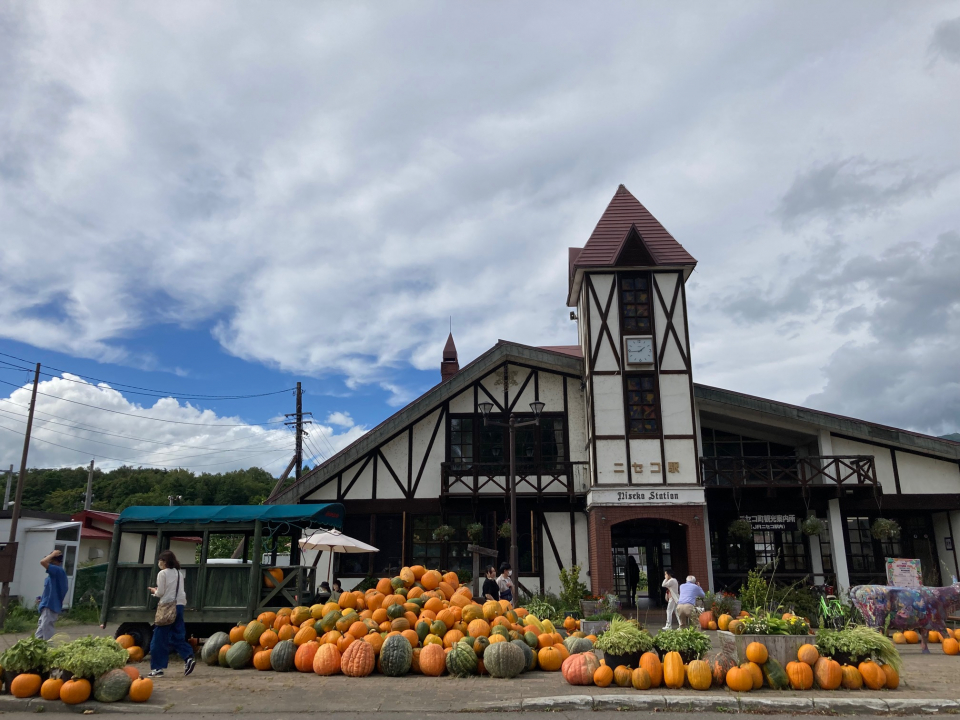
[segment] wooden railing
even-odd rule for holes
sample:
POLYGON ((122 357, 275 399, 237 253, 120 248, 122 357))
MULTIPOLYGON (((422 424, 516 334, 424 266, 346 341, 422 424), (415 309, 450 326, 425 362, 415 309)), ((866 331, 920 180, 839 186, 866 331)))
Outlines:
MULTIPOLYGON (((443 462, 441 466, 441 496, 464 496, 488 494, 507 493, 509 488, 508 482, 509 466, 505 463, 459 463, 443 462)), ((568 496, 572 498, 577 491, 577 473, 586 473, 584 463, 561 462, 557 463, 517 463, 515 469, 518 496, 568 496)))
POLYGON ((780 456, 762 457, 734 456, 730 457, 701 457, 703 484, 707 486, 736 487, 805 487, 813 485, 852 487, 857 486, 878 486, 873 456, 814 456, 800 457, 780 456))

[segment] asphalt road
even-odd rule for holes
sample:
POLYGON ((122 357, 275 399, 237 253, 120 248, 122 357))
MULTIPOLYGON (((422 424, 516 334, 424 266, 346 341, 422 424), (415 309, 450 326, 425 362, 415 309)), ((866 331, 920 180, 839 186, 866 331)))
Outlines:
MULTIPOLYGON (((634 714, 620 711, 555 711, 553 712, 525 712, 517 715, 518 720, 624 720, 634 714)), ((336 720, 366 720, 372 717, 382 720, 450 720, 451 713, 411 712, 380 712, 373 714, 366 712, 345 712, 339 711, 335 713, 336 720)), ((731 713, 675 712, 668 712, 669 720, 729 720, 731 713)), ((164 713, 162 717, 174 720, 220 720, 226 715, 234 715, 233 711, 222 713, 198 713, 192 714, 164 713)), ((320 700, 316 713, 286 713, 280 710, 270 716, 270 720, 313 720, 325 714, 320 700)), ((470 712, 456 715, 467 720, 478 718, 505 719, 505 712, 470 712)), ((18 720, 36 720, 36 713, 16 713, 2 713, 5 719, 18 720)), ((801 715, 778 715, 763 715, 776 720, 805 717, 801 715)), ((882 716, 870 715, 844 715, 843 718, 876 718, 882 716)), ((127 717, 156 717, 155 713, 139 715, 135 713, 123 713, 127 717)))

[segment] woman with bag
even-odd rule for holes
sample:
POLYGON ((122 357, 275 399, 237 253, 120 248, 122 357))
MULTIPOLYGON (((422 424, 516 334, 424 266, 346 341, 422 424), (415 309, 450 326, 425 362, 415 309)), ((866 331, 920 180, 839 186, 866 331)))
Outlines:
POLYGON ((195 664, 192 647, 187 643, 184 619, 184 609, 186 602, 184 577, 177 559, 173 552, 167 550, 160 553, 158 564, 160 571, 157 577, 157 586, 147 588, 159 601, 155 618, 155 625, 150 647, 151 671, 147 677, 154 678, 163 677, 171 650, 175 650, 184 661, 184 676, 188 675, 194 670, 195 664))

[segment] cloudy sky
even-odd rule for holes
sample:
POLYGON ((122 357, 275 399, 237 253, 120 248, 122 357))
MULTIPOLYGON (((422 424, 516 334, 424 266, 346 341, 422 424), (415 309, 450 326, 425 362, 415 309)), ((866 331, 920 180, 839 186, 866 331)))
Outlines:
POLYGON ((503 337, 534 345, 576 342, 566 306, 566 248, 583 244, 619 184, 623 182, 700 262, 688 286, 696 381, 935 434, 960 430, 960 202, 960 2, 870 2, 839 3, 505 3, 0 3, 0 350, 15 367, 0 369, 0 466, 18 462, 26 377, 18 358, 51 366, 39 407, 48 413, 30 457, 38 465, 136 462, 222 469, 261 463, 282 471, 291 440, 281 421, 294 407, 290 393, 232 400, 197 397, 280 391, 303 381, 320 459, 434 384, 451 315, 462 363, 503 337), (130 385, 193 397, 177 401, 130 393, 130 385), (81 375, 110 381, 111 390, 77 381, 81 375))

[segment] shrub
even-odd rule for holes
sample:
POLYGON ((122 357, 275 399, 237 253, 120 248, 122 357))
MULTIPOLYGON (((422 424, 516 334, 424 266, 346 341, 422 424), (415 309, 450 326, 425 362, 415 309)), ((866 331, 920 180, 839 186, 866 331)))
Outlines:
POLYGON ((672 651, 679 652, 685 662, 702 658, 709 650, 711 646, 710 638, 704 633, 692 627, 673 630, 664 630, 658 633, 654 640, 654 645, 662 655, 672 651))
POLYGON ((636 620, 628 620, 619 615, 614 615, 610 621, 610 627, 600 635, 595 644, 596 648, 612 655, 624 655, 639 652, 647 652, 653 649, 654 643, 653 639, 648 632, 641 630, 636 620))
POLYGON ((569 568, 562 568, 560 571, 560 578, 562 589, 560 595, 560 603, 564 610, 579 610, 579 601, 585 597, 588 593, 588 589, 585 583, 580 581, 580 575, 581 569, 579 565, 575 565, 569 568))

